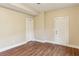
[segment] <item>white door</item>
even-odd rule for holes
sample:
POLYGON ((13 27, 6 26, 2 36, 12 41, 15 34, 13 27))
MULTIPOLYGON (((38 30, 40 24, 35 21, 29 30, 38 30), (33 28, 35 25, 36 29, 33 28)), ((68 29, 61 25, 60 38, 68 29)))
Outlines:
POLYGON ((27 17, 26 20, 26 40, 30 41, 34 40, 34 34, 33 25, 33 21, 32 17, 27 17))
POLYGON ((54 25, 55 27, 54 28, 55 30, 54 33, 55 31, 54 36, 55 34, 54 38, 54 42, 55 42, 59 44, 68 44, 69 42, 69 17, 67 16, 63 17, 57 17, 53 20, 55 20, 55 24, 54 25))

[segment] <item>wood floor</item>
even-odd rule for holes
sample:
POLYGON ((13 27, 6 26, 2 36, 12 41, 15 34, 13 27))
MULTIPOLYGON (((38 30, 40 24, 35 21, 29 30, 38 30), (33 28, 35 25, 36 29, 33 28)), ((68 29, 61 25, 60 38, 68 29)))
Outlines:
POLYGON ((30 41, 30 42, 27 43, 23 45, 9 50, 2 52, 0 52, 0 56, 79 56, 79 49, 67 47, 54 44, 47 43, 43 43, 30 41))

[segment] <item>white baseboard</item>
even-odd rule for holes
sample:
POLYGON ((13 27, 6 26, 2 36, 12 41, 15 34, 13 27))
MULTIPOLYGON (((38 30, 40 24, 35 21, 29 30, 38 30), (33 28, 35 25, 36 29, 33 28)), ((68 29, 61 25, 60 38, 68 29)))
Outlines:
POLYGON ((28 42, 25 42, 27 41, 20 43, 15 45, 4 48, 0 49, 0 53, 1 52, 14 48, 22 45, 28 42))
POLYGON ((56 42, 50 42, 49 40, 49 43, 57 44, 60 45, 70 47, 79 49, 79 46, 67 44, 60 44, 56 42))
POLYGON ((79 46, 67 44, 61 44, 51 41, 46 41, 38 40, 34 40, 40 42, 44 42, 56 44, 69 47, 75 48, 79 49, 79 46))
MULTIPOLYGON (((66 44, 68 45, 65 44, 59 44, 55 42, 49 41, 36 40, 31 40, 33 41, 44 42, 56 44, 69 47, 75 48, 79 49, 79 46, 71 45, 66 44)), ((28 43, 26 42, 31 41, 29 40, 24 42, 23 42, 15 45, 4 48, 0 49, 0 53, 1 52, 14 48, 22 45, 28 43)))

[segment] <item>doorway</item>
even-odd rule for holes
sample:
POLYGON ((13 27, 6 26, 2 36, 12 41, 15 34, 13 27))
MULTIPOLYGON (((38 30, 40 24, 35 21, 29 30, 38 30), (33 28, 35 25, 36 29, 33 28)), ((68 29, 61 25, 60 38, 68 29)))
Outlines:
POLYGON ((63 17, 56 17, 54 20, 54 42, 58 44, 68 44, 69 42, 69 17, 67 16, 63 17))
POLYGON ((26 20, 26 40, 29 41, 33 41, 34 39, 34 31, 33 22, 33 18, 31 17, 27 17, 26 20))

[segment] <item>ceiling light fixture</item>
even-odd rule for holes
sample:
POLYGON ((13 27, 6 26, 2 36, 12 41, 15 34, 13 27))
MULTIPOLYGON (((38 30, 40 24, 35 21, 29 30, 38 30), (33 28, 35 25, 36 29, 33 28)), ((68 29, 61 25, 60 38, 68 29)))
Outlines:
POLYGON ((41 3, 37 3, 35 4, 39 4, 41 3))

